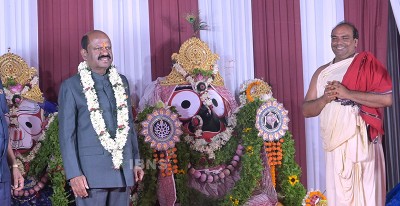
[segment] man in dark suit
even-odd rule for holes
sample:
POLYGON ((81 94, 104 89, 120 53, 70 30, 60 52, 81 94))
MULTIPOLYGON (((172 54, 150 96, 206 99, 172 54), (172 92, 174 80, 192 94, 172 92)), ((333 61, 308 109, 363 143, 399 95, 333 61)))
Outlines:
POLYGON ((65 172, 74 194, 77 205, 129 205, 129 189, 135 182, 142 180, 144 173, 139 164, 139 153, 137 139, 133 124, 129 87, 126 77, 118 73, 112 62, 113 58, 110 38, 103 32, 96 30, 88 33, 81 39, 81 55, 85 61, 79 65, 77 74, 64 81, 61 86, 59 94, 59 139, 65 172))
POLYGON ((16 161, 15 157, 10 144, 9 143, 8 124, 4 115, 9 112, 5 95, 1 79, 0 80, 0 206, 7 206, 11 205, 11 188, 18 191, 24 188, 24 179, 19 170, 16 161), (13 186, 11 186, 11 177, 13 181, 13 186))

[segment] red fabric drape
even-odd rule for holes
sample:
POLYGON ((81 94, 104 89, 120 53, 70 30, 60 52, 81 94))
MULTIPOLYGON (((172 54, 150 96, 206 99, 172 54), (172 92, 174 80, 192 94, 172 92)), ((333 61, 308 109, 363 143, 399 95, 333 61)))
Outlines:
POLYGON ((198 12, 198 0, 149 0, 149 7, 150 39, 151 53, 152 75, 152 79, 154 80, 158 77, 167 76, 171 71, 172 62, 171 61, 171 54, 179 52, 179 48, 184 41, 192 37, 193 31, 190 24, 185 19, 186 14, 198 12))
POLYGON ((306 161, 305 122, 302 113, 302 104, 304 97, 303 84, 301 38, 300 15, 300 5, 299 1, 282 0, 252 0, 252 7, 253 29, 253 37, 255 76, 263 79, 269 83, 272 87, 274 96, 278 101, 283 103, 285 108, 289 111, 289 130, 293 133, 293 137, 295 141, 296 156, 296 160, 302 169, 301 183, 306 184, 306 161))
POLYGON ((57 102, 57 96, 59 87, 62 81, 77 72, 77 67, 80 61, 82 61, 80 54, 80 39, 85 33, 93 29, 93 4, 92 0, 71 0, 67 1, 61 0, 38 0, 38 14, 39 58, 39 64, 40 86, 44 94, 45 98, 53 102, 57 102))
POLYGON ((376 56, 383 65, 387 66, 387 44, 388 28, 388 24, 389 0, 344 0, 344 10, 345 20, 354 24, 357 28, 359 32, 359 40, 357 50, 358 52, 365 51, 369 51, 376 56))

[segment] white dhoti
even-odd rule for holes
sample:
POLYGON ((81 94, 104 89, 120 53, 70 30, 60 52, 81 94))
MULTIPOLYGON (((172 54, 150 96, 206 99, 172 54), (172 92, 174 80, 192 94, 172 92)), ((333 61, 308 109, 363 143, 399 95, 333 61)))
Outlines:
MULTIPOLYGON (((383 206, 385 194, 385 168, 383 151, 380 137, 373 142, 369 141, 367 133, 366 124, 359 114, 358 106, 343 105, 339 102, 332 102, 327 104, 321 112, 320 117, 321 136, 323 139, 323 144, 326 155, 327 198, 329 206, 383 206)), ((353 57, 334 64, 330 65, 321 72, 318 78, 317 85, 317 89, 318 97, 323 96, 326 83, 334 80, 341 81, 349 66, 353 59, 353 57)))

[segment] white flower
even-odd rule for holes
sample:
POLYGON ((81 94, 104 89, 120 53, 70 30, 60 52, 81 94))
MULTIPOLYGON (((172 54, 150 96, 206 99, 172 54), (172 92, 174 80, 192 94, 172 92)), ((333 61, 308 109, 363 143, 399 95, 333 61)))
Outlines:
POLYGON ((129 113, 127 101, 127 95, 121 78, 114 65, 113 64, 110 70, 109 81, 111 83, 116 101, 117 115, 117 123, 118 127, 116 131, 116 136, 113 140, 107 129, 98 100, 97 94, 94 87, 94 82, 91 75, 91 71, 85 62, 81 62, 78 67, 78 71, 80 75, 83 88, 83 92, 86 98, 91 121, 94 129, 97 134, 102 145, 107 151, 111 153, 113 165, 115 169, 119 169, 121 167, 123 158, 123 149, 127 141, 127 137, 130 129, 129 124, 129 113))

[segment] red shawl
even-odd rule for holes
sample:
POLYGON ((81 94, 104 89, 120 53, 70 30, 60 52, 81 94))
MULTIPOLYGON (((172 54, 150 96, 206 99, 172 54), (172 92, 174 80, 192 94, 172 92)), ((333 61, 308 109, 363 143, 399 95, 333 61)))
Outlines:
MULTIPOLYGON (((363 92, 380 93, 384 93, 392 91, 392 82, 390 77, 386 69, 371 53, 367 52, 362 52, 356 56, 347 71, 343 78, 342 84, 350 90, 354 90, 363 92)), ((366 123, 370 125, 369 134, 372 140, 376 138, 380 134, 384 134, 382 115, 379 108, 374 108, 361 105, 361 110, 360 114, 363 119, 366 123)))

